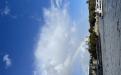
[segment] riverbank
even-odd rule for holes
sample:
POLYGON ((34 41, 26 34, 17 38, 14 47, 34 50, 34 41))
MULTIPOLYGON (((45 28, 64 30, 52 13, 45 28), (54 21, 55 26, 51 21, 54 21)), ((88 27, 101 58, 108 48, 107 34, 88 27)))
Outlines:
POLYGON ((89 46, 90 58, 91 56, 90 60, 89 71, 89 75, 103 75, 102 60, 102 55, 101 46, 101 42, 99 30, 99 15, 95 13, 95 9, 96 1, 94 0, 90 0, 88 1, 89 9, 89 21, 90 25, 89 34, 90 32, 89 39, 89 46))
POLYGON ((95 23, 96 25, 96 20, 95 16, 96 18, 95 7, 96 1, 94 0, 88 0, 87 4, 88 2, 89 16, 89 22, 90 26, 89 31, 90 35, 89 36, 89 43, 88 41, 89 49, 88 50, 90 54, 90 60, 89 64, 90 62, 89 67, 89 75, 96 75, 97 73, 97 50, 96 52, 97 46, 96 48, 97 44, 97 40, 98 36, 96 32, 95 32, 97 27, 96 27, 95 23))

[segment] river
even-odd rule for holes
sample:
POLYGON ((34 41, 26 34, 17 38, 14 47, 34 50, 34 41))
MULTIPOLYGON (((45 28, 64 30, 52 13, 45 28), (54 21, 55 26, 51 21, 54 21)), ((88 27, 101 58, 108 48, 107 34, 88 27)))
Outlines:
POLYGON ((103 0, 103 18, 99 18, 99 29, 101 40, 102 58, 103 66, 103 75, 121 75, 121 0, 103 0))

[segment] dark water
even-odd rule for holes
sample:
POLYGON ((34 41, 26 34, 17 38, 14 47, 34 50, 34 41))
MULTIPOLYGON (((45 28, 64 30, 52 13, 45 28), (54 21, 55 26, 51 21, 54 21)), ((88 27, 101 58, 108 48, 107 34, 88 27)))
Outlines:
POLYGON ((102 53, 103 69, 103 75, 121 75, 121 0, 103 0, 103 19, 100 18, 99 23, 100 21, 99 28, 101 39, 102 53))

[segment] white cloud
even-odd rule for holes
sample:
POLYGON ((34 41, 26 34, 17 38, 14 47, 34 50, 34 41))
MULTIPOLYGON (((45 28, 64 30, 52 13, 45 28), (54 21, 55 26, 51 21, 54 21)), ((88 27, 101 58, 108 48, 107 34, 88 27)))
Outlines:
POLYGON ((3 56, 3 62, 5 62, 6 66, 6 68, 10 67, 12 64, 11 60, 8 54, 7 54, 3 56))
POLYGON ((75 25, 74 21, 72 21, 68 12, 68 4, 65 3, 65 6, 63 3, 63 8, 60 8, 60 7, 62 0, 52 0, 51 3, 51 7, 48 9, 44 9, 44 17, 45 23, 39 35, 39 39, 35 53, 36 65, 36 75, 72 75, 73 68, 75 68, 76 71, 76 67, 73 66, 77 65, 74 63, 78 63, 83 65, 77 67, 82 68, 83 72, 87 72, 82 74, 87 75, 86 73, 88 73, 89 54, 85 47, 86 47, 85 40, 81 42, 80 35, 81 32, 78 32, 80 28, 79 28, 80 26, 79 25, 75 25))
POLYGON ((9 15, 10 11, 9 7, 7 6, 6 6, 3 11, 3 12, 0 13, 3 15, 9 15))
POLYGON ((5 6, 1 12, 1 15, 10 15, 10 11, 11 11, 9 7, 8 6, 8 1, 5 1, 5 6))
POLYGON ((5 6, 1 9, 0 10, 0 15, 3 16, 8 16, 12 18, 13 19, 17 19, 17 15, 11 14, 11 9, 8 4, 8 1, 5 1, 5 6))

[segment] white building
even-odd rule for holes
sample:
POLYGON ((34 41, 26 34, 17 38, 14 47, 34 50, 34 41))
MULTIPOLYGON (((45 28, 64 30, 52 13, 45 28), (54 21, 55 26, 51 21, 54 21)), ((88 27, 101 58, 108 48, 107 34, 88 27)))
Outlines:
POLYGON ((103 7, 102 0, 96 0, 96 8, 95 12, 99 14, 101 17, 103 13, 103 12, 102 8, 103 10, 103 7))

